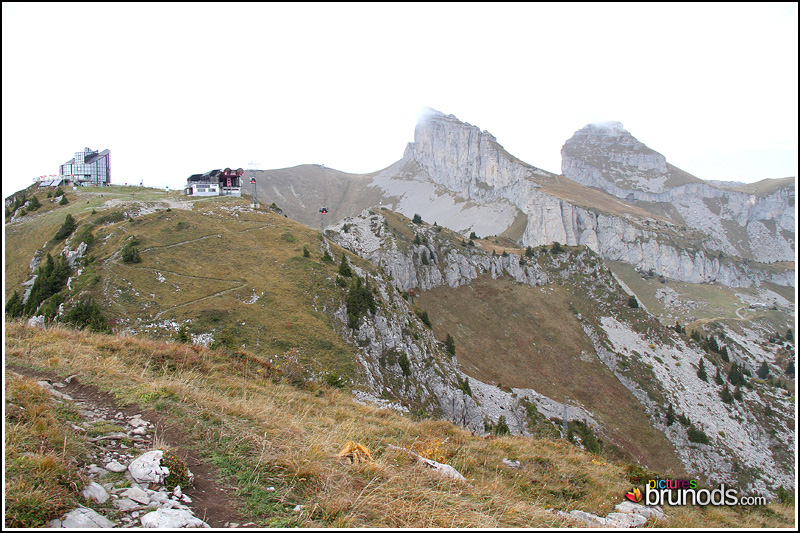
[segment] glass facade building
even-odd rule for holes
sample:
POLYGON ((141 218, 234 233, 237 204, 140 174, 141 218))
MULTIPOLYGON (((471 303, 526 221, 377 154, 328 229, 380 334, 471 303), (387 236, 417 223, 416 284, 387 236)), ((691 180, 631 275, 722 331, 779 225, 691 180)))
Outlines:
POLYGON ((66 180, 68 180, 77 185, 87 185, 102 186, 111 184, 110 175, 109 150, 107 149, 100 152, 91 150, 87 147, 81 152, 76 152, 74 158, 59 167, 59 175, 66 180))

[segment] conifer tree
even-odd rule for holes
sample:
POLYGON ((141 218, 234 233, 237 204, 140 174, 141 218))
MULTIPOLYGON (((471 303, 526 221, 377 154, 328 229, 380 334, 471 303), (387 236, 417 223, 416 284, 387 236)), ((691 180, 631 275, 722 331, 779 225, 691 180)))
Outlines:
POLYGON ((697 374, 698 377, 702 380, 706 382, 707 382, 707 374, 704 365, 703 359, 701 357, 699 364, 699 368, 697 374))
POLYGON ((12 318, 17 318, 22 316, 23 312, 23 306, 21 297, 19 295, 18 291, 15 290, 14 293, 7 303, 6 306, 6 315, 12 318))
POLYGON ((342 257, 338 272, 341 276, 348 277, 352 277, 353 273, 348 263, 346 258, 346 254, 343 254, 342 257))
POLYGON ((763 361, 756 373, 758 377, 764 380, 766 380, 768 377, 770 373, 769 369, 766 362, 767 361, 763 361))
POLYGON ((454 356, 456 352, 455 343, 454 344, 454 339, 450 333, 447 333, 446 342, 445 340, 446 350, 449 354, 454 356))

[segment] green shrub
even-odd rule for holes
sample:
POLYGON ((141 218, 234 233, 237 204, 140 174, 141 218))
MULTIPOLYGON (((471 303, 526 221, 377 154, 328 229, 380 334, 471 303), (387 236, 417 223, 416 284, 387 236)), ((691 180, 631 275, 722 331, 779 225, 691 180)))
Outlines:
POLYGON ((445 342, 446 350, 450 355, 455 356, 456 352, 456 348, 455 346, 454 339, 450 333, 447 333, 447 336, 445 342))
POLYGON ((69 203, 66 197, 66 195, 63 195, 61 200, 59 203, 59 205, 66 205, 69 203))
POLYGON ((62 321, 70 324, 79 329, 84 329, 88 327, 91 331, 99 333, 111 333, 111 329, 103 313, 101 306, 95 301, 93 297, 89 296, 82 299, 71 309, 64 314, 62 321))
POLYGON ((334 260, 327 250, 326 250, 321 260, 324 262, 333 263, 334 260))
POLYGON ((310 257, 310 253, 306 246, 304 246, 303 249, 303 257, 308 258, 310 257))
POLYGON ((349 290, 346 302, 348 314, 348 325, 353 329, 358 328, 358 323, 362 316, 376 312, 377 306, 372 291, 369 287, 367 282, 363 282, 359 276, 354 276, 351 286, 349 290))
POLYGON ((352 277, 353 273, 347 261, 346 254, 343 254, 342 257, 338 272, 341 276, 348 277, 352 277))
POLYGON ((419 225, 423 223, 423 220, 419 214, 414 214, 412 221, 414 223, 419 225))
POLYGON ((469 380, 467 377, 463 378, 458 377, 458 388, 467 395, 471 397, 473 393, 470 386, 469 380))
POLYGON ((32 212, 40 208, 41 204, 37 197, 34 194, 30 200, 26 209, 27 209, 28 212, 32 212))
POLYGON ((725 386, 720 392, 720 396, 723 402, 727 404, 732 404, 734 400, 734 398, 729 389, 727 385, 725 385, 725 386))
POLYGON ((17 318, 22 316, 24 309, 24 307, 22 303, 22 299, 17 291, 15 289, 14 293, 7 303, 5 312, 8 317, 13 318, 17 318))
POLYGON ((410 368, 410 362, 405 352, 401 352, 398 362, 400 366, 404 376, 410 376, 411 373, 410 368))
POLYGON ((505 416, 501 415, 498 419, 497 423, 493 426, 492 433, 498 436, 509 434, 510 430, 507 424, 505 416))
POLYGON ((629 307, 634 309, 639 308, 639 305, 637 300, 635 296, 631 295, 629 298, 628 303, 629 307))
POLYGON ((178 329, 175 336, 175 339, 177 342, 187 344, 191 342, 191 338, 188 331, 188 324, 182 324, 178 329))
POLYGON ((125 263, 140 263, 141 259, 138 250, 134 244, 134 243, 139 242, 134 238, 126 243, 122 250, 122 261, 125 263))
POLYGON ((699 367, 697 373, 698 378, 706 382, 708 381, 708 377, 705 369, 703 360, 702 357, 699 363, 699 367))
POLYGON ((691 442, 703 444, 710 444, 710 440, 708 436, 701 430, 692 425, 689 428, 687 432, 689 441, 691 442))
POLYGON ((64 240, 72 234, 76 228, 76 223, 73 217, 69 214, 67 214, 64 222, 53 238, 57 241, 64 240))
POLYGON ((427 311, 422 311, 418 309, 415 309, 415 313, 418 317, 427 327, 432 329, 432 325, 428 315, 427 311))
POLYGON ((40 304, 52 296, 60 292, 66 285, 70 272, 69 267, 63 257, 59 255, 58 260, 54 260, 48 252, 46 261, 37 270, 37 276, 32 287, 27 301, 24 307, 24 314, 31 317, 40 305, 40 304))

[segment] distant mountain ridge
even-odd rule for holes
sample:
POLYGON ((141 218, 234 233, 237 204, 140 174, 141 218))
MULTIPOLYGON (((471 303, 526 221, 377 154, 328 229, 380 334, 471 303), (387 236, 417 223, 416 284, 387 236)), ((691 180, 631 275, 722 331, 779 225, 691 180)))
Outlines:
POLYGON ((272 198, 290 217, 314 227, 335 222, 369 207, 387 206, 409 217, 419 213, 423 218, 464 234, 507 236, 524 247, 549 244, 586 245, 607 259, 626 262, 645 272, 650 271, 678 281, 748 287, 766 281, 785 286, 795 286, 794 268, 758 265, 793 260, 795 254, 794 179, 761 184, 759 188, 716 186, 668 164, 664 156, 639 142, 618 123, 585 126, 563 145, 563 176, 542 170, 509 154, 491 133, 435 110, 426 109, 415 129, 414 142, 408 144, 402 158, 382 171, 361 175, 350 175, 312 165, 257 173, 261 200, 272 198), (329 212, 326 222, 318 213, 319 206, 327 200, 329 212), (300 179, 303 188, 293 185, 300 179))

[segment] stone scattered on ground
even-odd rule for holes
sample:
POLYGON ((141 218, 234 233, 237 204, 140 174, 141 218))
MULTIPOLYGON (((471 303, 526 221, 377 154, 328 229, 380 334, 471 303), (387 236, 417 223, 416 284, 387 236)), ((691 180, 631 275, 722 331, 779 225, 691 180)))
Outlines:
POLYGON ((656 521, 663 521, 667 519, 661 508, 657 506, 647 506, 627 501, 619 503, 615 508, 617 512, 609 513, 607 517, 601 517, 584 511, 574 510, 569 512, 557 511, 557 515, 586 527, 617 528, 625 528, 640 527, 646 524, 651 517, 656 521))
POLYGON ((192 501, 180 485, 169 491, 163 483, 170 470, 161 464, 164 450, 149 450, 153 441, 150 429, 155 426, 138 414, 127 417, 122 413, 93 403, 89 400, 75 399, 57 390, 66 385, 43 380, 38 383, 49 392, 57 403, 72 402, 84 420, 76 429, 94 435, 89 441, 92 445, 90 463, 83 469, 91 481, 82 492, 83 498, 100 506, 97 510, 86 507, 79 507, 50 522, 49 528, 108 528, 112 527, 133 528, 143 527, 160 528, 211 527, 206 522, 194 516, 192 510, 184 504, 192 501))

